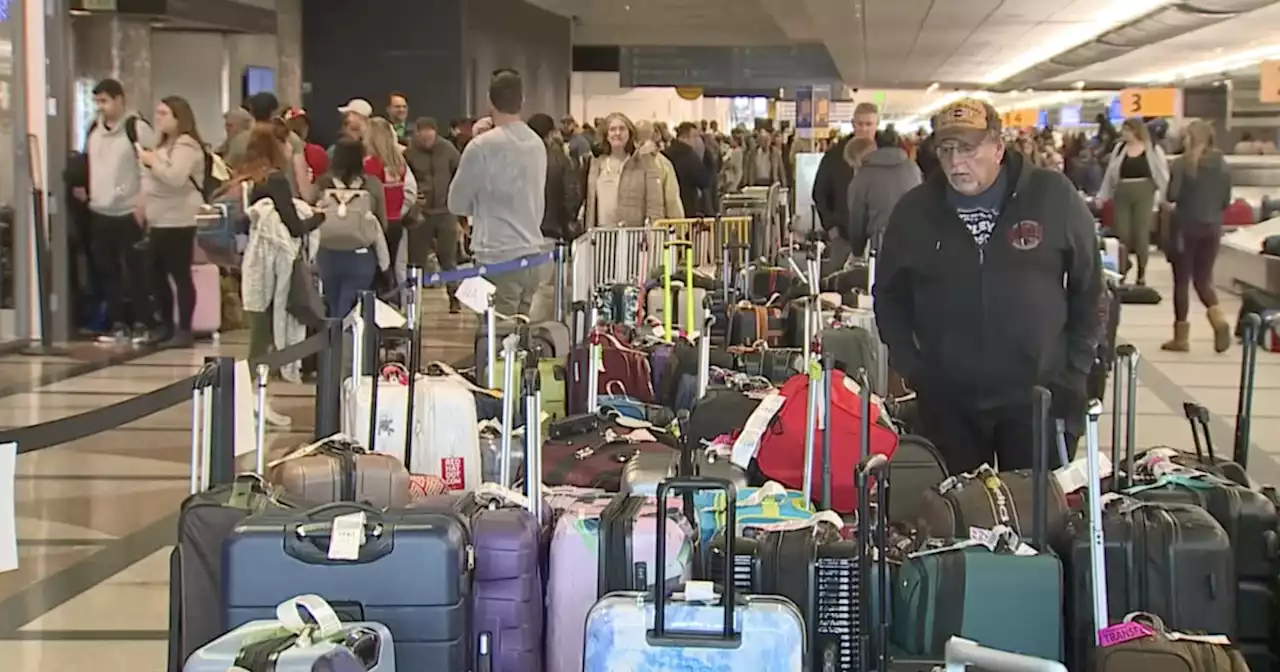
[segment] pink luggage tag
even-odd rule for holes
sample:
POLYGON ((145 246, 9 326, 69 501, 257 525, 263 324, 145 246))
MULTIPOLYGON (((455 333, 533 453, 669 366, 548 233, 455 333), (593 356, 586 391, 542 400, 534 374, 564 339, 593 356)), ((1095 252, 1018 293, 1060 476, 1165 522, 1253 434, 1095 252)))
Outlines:
POLYGON ((1123 622, 1103 629, 1098 632, 1099 645, 1104 648, 1155 635, 1155 630, 1144 624, 1136 622, 1123 622))

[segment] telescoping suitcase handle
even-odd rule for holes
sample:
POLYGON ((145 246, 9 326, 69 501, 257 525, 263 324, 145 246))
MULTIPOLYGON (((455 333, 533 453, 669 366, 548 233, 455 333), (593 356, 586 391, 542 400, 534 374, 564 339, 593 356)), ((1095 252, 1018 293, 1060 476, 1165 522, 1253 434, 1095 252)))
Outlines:
POLYGON ((857 559, 860 602, 857 606, 859 617, 859 663, 857 669, 888 672, 888 610, 887 603, 890 585, 887 563, 888 530, 888 486, 889 459, 883 454, 863 455, 856 468, 855 479, 858 491, 857 516, 857 538, 860 545, 857 559), (879 599, 876 605, 872 605, 872 562, 877 566, 879 584, 877 588, 879 599), (872 519, 871 490, 873 482, 877 487, 876 520, 872 519), (871 665, 872 633, 873 626, 876 655, 875 665, 871 665))
POLYGON ((1116 348, 1114 368, 1112 398, 1112 442, 1111 457, 1115 486, 1119 489, 1133 485, 1136 433, 1137 379, 1140 354, 1136 347, 1130 344, 1122 344, 1116 348), (1124 481, 1120 480, 1120 472, 1123 463, 1124 481))
POLYGON ((1100 437, 1099 423, 1103 410, 1100 400, 1091 400, 1087 406, 1086 429, 1086 466, 1091 575, 1095 646, 1099 641, 1098 632, 1110 625, 1108 610, 1108 597, 1103 525, 1103 510, 1101 476, 1100 437))
MULTIPOLYGON (((653 627, 647 634, 648 643, 659 646, 725 646, 740 642, 741 636, 735 629, 735 588, 733 579, 733 552, 722 553, 723 575, 729 579, 723 582, 720 600, 723 610, 723 620, 720 632, 711 633, 703 631, 695 632, 668 630, 665 608, 669 602, 666 588, 667 572, 666 564, 668 515, 657 515, 654 595, 655 609, 653 627)), ((666 479, 657 486, 656 500, 664 503, 673 491, 678 493, 717 490, 725 492, 725 502, 736 502, 736 487, 726 479, 704 477, 666 479)), ((736 506, 727 506, 723 531, 725 548, 734 549, 736 540, 736 506)))
POLYGON ((1273 328, 1276 320, 1280 318, 1280 313, 1270 314, 1265 318, 1255 313, 1245 314, 1242 332, 1242 356, 1232 460, 1247 469, 1251 437, 1251 422, 1259 342, 1266 331, 1273 328))

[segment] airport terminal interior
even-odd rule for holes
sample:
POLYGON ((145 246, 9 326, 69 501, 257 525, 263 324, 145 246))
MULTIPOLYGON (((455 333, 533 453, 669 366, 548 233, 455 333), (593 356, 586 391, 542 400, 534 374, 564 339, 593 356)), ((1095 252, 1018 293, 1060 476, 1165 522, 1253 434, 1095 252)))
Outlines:
MULTIPOLYGON (((0 0, 0 158, 0 205, 0 443, 18 442, 12 487, 16 566, 0 574, 0 663, 5 672, 161 670, 169 656, 170 564, 180 504, 190 494, 193 456, 191 382, 209 358, 248 358, 248 323, 228 311, 189 348, 101 337, 112 328, 86 255, 68 170, 96 125, 95 86, 107 77, 121 82, 127 106, 154 120, 157 102, 183 96, 205 143, 225 147, 240 102, 271 91, 289 115, 304 109, 314 146, 332 144, 358 98, 369 116, 408 114, 395 121, 437 120, 441 141, 457 141, 490 113, 486 92, 491 73, 509 67, 524 77, 525 112, 597 127, 615 112, 668 130, 693 121, 726 153, 763 128, 785 143, 783 233, 813 227, 815 171, 829 143, 855 132, 855 110, 872 103, 879 130, 895 130, 919 161, 936 114, 962 98, 987 101, 999 114, 1008 147, 1047 169, 1070 172, 1097 143, 1112 141, 1126 119, 1138 118, 1170 157, 1181 153, 1184 131, 1197 119, 1211 124, 1246 217, 1225 231, 1212 281, 1233 326, 1245 297, 1280 309, 1280 257, 1263 254, 1264 245, 1280 250, 1280 3, 1273 0, 796 0, 387 0, 354 4, 322 0, 204 0, 200 3, 68 0, 0 0)), ((1139 350, 1136 445, 1193 448, 1183 403, 1207 406, 1212 441, 1221 455, 1233 445, 1242 350, 1238 342, 1221 354, 1193 291, 1187 353, 1161 349, 1173 334, 1174 274, 1154 244, 1144 283, 1164 298, 1154 305, 1123 304, 1117 340, 1139 350)), ((1258 483, 1280 483, 1280 334, 1268 331, 1258 353, 1248 472, 1258 483)), ((467 307, 452 310, 445 288, 424 289, 422 360, 471 367, 480 317, 467 307)), ((284 419, 267 431, 268 460, 304 444, 336 419, 318 422, 315 377, 271 381, 271 405, 284 419)), ((238 468, 250 469, 252 392, 246 367, 236 385, 238 468)), ((1110 412, 1100 426, 1103 446, 1111 446, 1110 412)), ((0 562, 11 542, 0 519, 0 562)), ((222 267, 222 293, 236 271, 222 267)))

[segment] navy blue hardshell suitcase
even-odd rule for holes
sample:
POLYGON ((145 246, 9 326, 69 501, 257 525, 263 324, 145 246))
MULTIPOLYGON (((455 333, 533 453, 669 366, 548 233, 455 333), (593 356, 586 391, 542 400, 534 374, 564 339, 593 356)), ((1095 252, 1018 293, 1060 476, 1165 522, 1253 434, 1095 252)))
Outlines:
POLYGON ((336 503, 301 512, 270 512, 250 517, 236 528, 224 546, 225 627, 230 630, 251 620, 275 618, 276 605, 300 594, 316 594, 326 599, 343 620, 381 622, 394 634, 396 663, 400 669, 463 672, 470 669, 472 644, 469 631, 473 558, 465 521, 454 513, 407 510, 380 511, 357 504, 336 503), (327 556, 334 518, 355 512, 365 513, 364 539, 355 560, 332 560, 327 556))

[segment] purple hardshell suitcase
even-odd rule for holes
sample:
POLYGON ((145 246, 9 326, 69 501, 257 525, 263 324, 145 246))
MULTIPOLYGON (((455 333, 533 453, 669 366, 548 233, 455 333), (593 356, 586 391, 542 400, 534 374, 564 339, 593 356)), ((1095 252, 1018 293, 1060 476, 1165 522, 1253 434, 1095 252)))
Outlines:
MULTIPOLYGON (((455 513, 470 521, 470 534, 475 560, 472 594, 472 632, 478 651, 490 651, 493 672, 540 672, 542 668, 542 646, 544 627, 543 570, 544 528, 528 510, 517 503, 517 495, 504 497, 488 489, 484 492, 439 495, 414 504, 412 508, 455 513)), ((544 520, 550 520, 550 509, 544 505, 544 520)))

